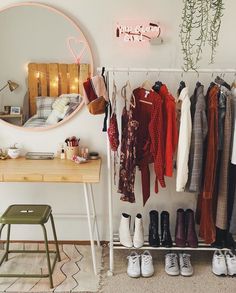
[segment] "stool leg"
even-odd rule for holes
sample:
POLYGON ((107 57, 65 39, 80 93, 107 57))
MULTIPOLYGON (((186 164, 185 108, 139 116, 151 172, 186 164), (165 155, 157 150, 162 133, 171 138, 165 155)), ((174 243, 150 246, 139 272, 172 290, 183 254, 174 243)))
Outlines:
POLYGON ((10 234, 11 225, 9 224, 8 223, 7 236, 6 250, 6 254, 5 261, 8 261, 9 248, 10 234))
POLYGON ((5 225, 6 224, 2 224, 0 228, 0 240, 1 238, 1 234, 3 229, 5 225))
POLYGON ((52 271, 51 269, 50 258, 49 253, 48 242, 46 229, 44 225, 42 223, 41 225, 43 230, 45 242, 46 254, 47 259, 48 269, 50 284, 50 288, 53 288, 52 271))
POLYGON ((53 233, 54 237, 55 244, 56 246, 57 258, 59 262, 61 261, 61 257, 60 256, 58 243, 57 238, 56 232, 55 225, 54 221, 53 216, 54 215, 50 214, 50 217, 52 228, 53 233))

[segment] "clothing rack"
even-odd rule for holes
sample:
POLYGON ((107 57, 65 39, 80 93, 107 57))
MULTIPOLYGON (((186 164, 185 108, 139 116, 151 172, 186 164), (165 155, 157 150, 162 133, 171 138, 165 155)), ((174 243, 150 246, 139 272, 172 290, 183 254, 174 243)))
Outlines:
MULTIPOLYGON (((125 247, 120 244, 118 234, 114 235, 113 230, 113 210, 112 187, 112 180, 111 157, 111 151, 108 136, 107 137, 107 157, 108 187, 108 197, 109 219, 109 271, 107 272, 108 276, 112 276, 114 269, 114 249, 130 249, 125 247)), ((129 76, 129 73, 151 73, 155 72, 158 73, 162 72, 171 73, 191 74, 208 73, 214 74, 215 73, 226 74, 230 73, 236 74, 236 69, 224 69, 220 68, 216 69, 201 68, 197 70, 191 70, 187 71, 187 72, 180 68, 131 68, 127 67, 121 68, 110 68, 105 68, 105 74, 107 83, 109 84, 110 73, 114 74, 118 72, 126 72, 129 76)), ((178 247, 174 246, 170 248, 161 247, 153 247, 149 246, 148 242, 145 242, 143 247, 140 249, 159 250, 176 250, 199 251, 213 251, 217 249, 200 241, 197 248, 183 247, 178 247)), ((103 68, 98 66, 97 72, 102 72, 103 68)), ((109 96, 109 89, 108 94, 109 96)))

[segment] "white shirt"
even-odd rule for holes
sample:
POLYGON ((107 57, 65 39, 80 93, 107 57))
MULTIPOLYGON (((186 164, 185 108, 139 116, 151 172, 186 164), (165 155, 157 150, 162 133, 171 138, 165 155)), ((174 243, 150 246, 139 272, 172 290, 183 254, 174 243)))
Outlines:
POLYGON ((233 123, 232 140, 232 148, 231 163, 235 165, 236 165, 236 88, 232 88, 231 93, 232 91, 233 98, 233 102, 232 100, 233 106, 233 123))
POLYGON ((184 88, 183 88, 179 96, 178 101, 182 101, 181 109, 180 122, 179 135, 177 155, 177 163, 176 161, 177 166, 176 187, 176 191, 179 192, 184 191, 184 189, 188 179, 188 162, 191 140, 192 124, 190 108, 191 104, 190 99, 188 93, 188 88, 186 87, 184 88))

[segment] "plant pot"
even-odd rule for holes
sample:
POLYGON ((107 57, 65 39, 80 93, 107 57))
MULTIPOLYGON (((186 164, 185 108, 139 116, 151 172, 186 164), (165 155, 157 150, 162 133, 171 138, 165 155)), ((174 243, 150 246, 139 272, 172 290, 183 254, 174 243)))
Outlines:
POLYGON ((22 151, 18 148, 9 148, 8 151, 8 156, 13 159, 15 159, 19 157, 20 155, 20 151, 22 151))

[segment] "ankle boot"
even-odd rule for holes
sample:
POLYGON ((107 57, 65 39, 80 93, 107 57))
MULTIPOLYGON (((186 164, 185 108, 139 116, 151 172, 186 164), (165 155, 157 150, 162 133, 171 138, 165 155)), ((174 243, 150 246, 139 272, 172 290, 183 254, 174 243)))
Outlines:
POLYGON ((185 234, 185 214, 183 209, 178 209, 177 212, 176 221, 175 236, 175 240, 176 246, 181 247, 185 247, 185 241, 186 243, 185 234))
POLYGON ((167 247, 172 247, 172 240, 170 231, 169 218, 169 213, 166 211, 162 211, 161 216, 161 242, 162 246, 167 247))
POLYGON ((195 224, 194 211, 190 209, 188 209, 185 211, 186 227, 186 242, 187 246, 194 248, 196 248, 198 245, 198 240, 195 228, 195 224))
POLYGON ((216 229, 216 235, 215 240, 211 245, 211 246, 219 249, 223 249, 224 248, 226 243, 225 244, 226 240, 226 235, 227 231, 219 228, 217 226, 216 229))
POLYGON ((132 240, 130 232, 130 224, 131 216, 125 213, 122 213, 120 223, 119 229, 119 233, 120 243, 124 246, 130 248, 133 246, 132 240))
POLYGON ((137 214, 135 220, 135 226, 134 231, 133 244, 135 248, 141 248, 143 246, 144 242, 144 232, 143 225, 142 216, 141 214, 137 214))
POLYGON ((150 246, 155 247, 156 247, 160 246, 160 242, 158 230, 158 211, 154 210, 153 210, 149 212, 150 216, 149 233, 149 242, 150 246))
POLYGON ((231 250, 235 250, 236 247, 236 243, 234 239, 232 234, 231 233, 227 231, 225 245, 225 247, 231 249, 231 250))

